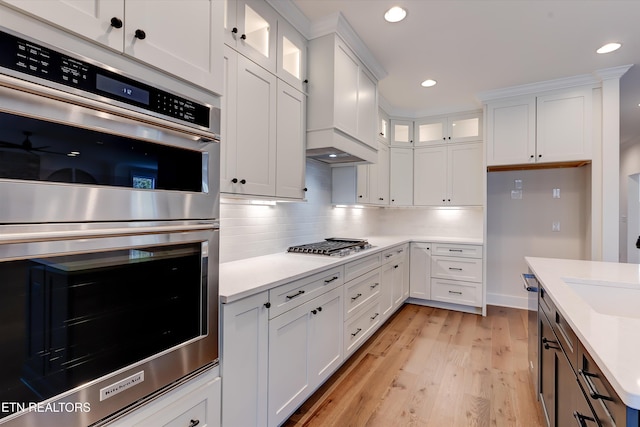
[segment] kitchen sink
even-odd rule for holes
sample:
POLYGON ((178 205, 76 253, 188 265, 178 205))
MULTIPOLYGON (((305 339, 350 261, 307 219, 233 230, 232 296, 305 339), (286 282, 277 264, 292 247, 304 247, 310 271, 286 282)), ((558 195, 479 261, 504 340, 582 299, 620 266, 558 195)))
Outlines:
POLYGON ((613 282, 572 278, 563 278, 564 282, 595 311, 605 315, 620 316, 640 319, 640 285, 632 283, 613 282))

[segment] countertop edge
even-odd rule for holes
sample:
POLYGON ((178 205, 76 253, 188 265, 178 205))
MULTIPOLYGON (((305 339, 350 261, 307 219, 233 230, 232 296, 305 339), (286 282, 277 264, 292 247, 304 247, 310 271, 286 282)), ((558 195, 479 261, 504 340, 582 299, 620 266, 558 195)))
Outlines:
MULTIPOLYGON (((291 275, 283 275, 273 280, 268 280, 255 286, 235 292, 220 293, 219 297, 220 303, 225 304, 240 300, 287 283, 324 271, 329 268, 336 267, 343 265, 363 257, 375 254, 396 246, 413 243, 444 243, 474 245, 484 245, 482 238, 467 238, 432 236, 420 236, 416 237, 406 236, 374 236, 366 238, 375 246, 373 248, 343 257, 328 257, 320 255, 290 254, 285 252, 244 259, 220 264, 220 275, 224 275, 224 271, 227 267, 248 268, 252 264, 269 263, 270 259, 274 261, 286 256, 314 257, 313 259, 318 265, 311 268, 301 268, 291 275)), ((300 260, 308 261, 312 258, 300 258, 300 260)))

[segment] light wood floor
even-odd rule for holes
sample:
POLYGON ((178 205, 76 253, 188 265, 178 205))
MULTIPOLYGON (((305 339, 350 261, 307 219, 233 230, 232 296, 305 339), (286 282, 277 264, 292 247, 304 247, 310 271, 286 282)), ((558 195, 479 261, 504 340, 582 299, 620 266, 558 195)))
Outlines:
POLYGON ((527 348, 527 311, 490 306, 487 317, 407 304, 402 308, 366 343, 286 422, 284 426, 422 426, 445 427, 472 426, 513 426, 532 427, 543 426, 543 416, 529 378, 527 348))

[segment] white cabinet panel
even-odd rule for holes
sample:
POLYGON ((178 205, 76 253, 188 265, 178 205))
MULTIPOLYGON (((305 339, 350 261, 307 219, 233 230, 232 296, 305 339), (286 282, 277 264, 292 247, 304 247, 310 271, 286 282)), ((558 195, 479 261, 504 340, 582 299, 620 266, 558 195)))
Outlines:
POLYGON ((413 199, 414 205, 420 205, 424 206, 435 205, 442 205, 446 203, 447 195, 447 146, 437 146, 435 147, 423 147, 415 149, 414 154, 414 190, 413 199))
POLYGON ((414 150, 410 148, 404 148, 392 147, 390 151, 390 204, 393 206, 411 206, 413 203, 414 169, 414 150))
POLYGON ((346 46, 341 43, 337 43, 335 51, 335 69, 336 77, 334 81, 335 88, 334 119, 337 128, 350 135, 354 136, 358 135, 357 129, 358 113, 358 93, 359 65, 357 59, 348 51, 346 46))
POLYGON ((277 121, 276 162, 276 197, 303 199, 305 194, 305 157, 306 109, 305 94, 278 80, 277 86, 278 90, 277 101, 277 121))
POLYGON ((448 177, 447 175, 448 186, 447 203, 455 206, 476 205, 483 205, 484 201, 484 190, 483 143, 469 143, 467 144, 456 144, 448 147, 448 177))
POLYGON ((535 150, 535 96, 518 99, 492 103, 487 106, 487 165, 503 165, 527 163, 534 160, 535 150))
POLYGON ((377 119, 377 87, 375 79, 368 74, 364 68, 360 67, 359 72, 358 86, 357 127, 357 138, 370 146, 377 147, 376 139, 377 119))
POLYGON ((431 244, 427 243, 411 243, 410 252, 410 296, 413 298, 425 299, 426 300, 431 299, 430 279, 431 277, 431 244))
POLYGON ((221 370, 224 379, 223 386, 223 401, 222 418, 224 426, 252 426, 265 425, 267 417, 267 402, 265 398, 267 391, 268 367, 268 317, 269 307, 268 291, 228 304, 222 304, 221 314, 222 324, 221 370))

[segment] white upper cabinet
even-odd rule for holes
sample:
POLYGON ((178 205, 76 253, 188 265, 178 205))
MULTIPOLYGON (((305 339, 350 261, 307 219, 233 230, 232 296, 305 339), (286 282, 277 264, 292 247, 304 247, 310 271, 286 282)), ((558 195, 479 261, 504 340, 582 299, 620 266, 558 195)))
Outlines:
POLYGON ((236 49, 241 53, 271 72, 276 73, 276 55, 278 14, 263 0, 224 0, 225 7, 224 38, 226 44, 236 49))
POLYGON ((397 120, 393 119, 390 120, 391 128, 391 146, 398 147, 413 147, 414 137, 414 122, 409 120, 397 120))
POLYGON ((307 41, 293 26, 281 18, 278 22, 277 69, 277 76, 301 92, 306 92, 307 72, 307 41))
POLYGON ((223 99, 222 136, 224 142, 221 146, 221 177, 220 192, 248 195, 257 195, 274 196, 276 188, 276 136, 277 80, 275 76, 228 47, 225 51, 225 95, 223 99))
POLYGON ((465 143, 416 148, 414 155, 414 205, 423 206, 441 206, 445 205, 460 206, 478 206, 483 204, 483 143, 465 143))
POLYGON ((480 113, 472 113, 445 117, 428 118, 415 121, 415 146, 435 145, 445 143, 452 143, 477 141, 482 139, 482 125, 480 113))
POLYGON ((395 206, 411 206, 413 203, 413 158, 414 150, 410 148, 392 147, 390 150, 390 205, 395 206))
POLYGON ((487 105, 487 165, 503 165, 527 163, 535 161, 535 150, 536 146, 535 135, 535 97, 525 97, 517 99, 491 103, 487 105))
POLYGON ((539 96, 537 97, 536 150, 536 162, 557 162, 573 160, 592 160, 592 88, 581 89, 539 96))
POLYGON ((101 45, 106 46, 218 94, 222 93, 222 29, 223 12, 222 3, 216 0, 165 1, 161 2, 150 0, 76 0, 72 1, 54 0, 43 1, 35 0, 2 0, 7 4, 101 45))
POLYGON ((586 87, 493 102, 487 103, 487 166, 579 161, 587 161, 592 159, 592 87, 586 87))
POLYGON ((277 84, 277 96, 276 161, 276 196, 284 198, 301 199, 305 198, 305 149, 304 138, 306 130, 306 102, 304 94, 279 80, 277 84))

